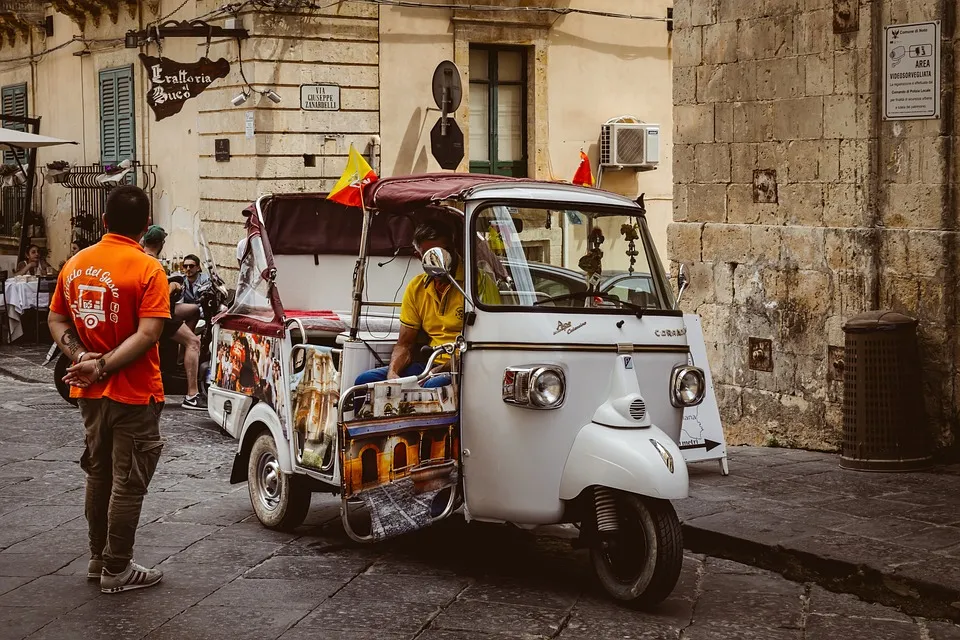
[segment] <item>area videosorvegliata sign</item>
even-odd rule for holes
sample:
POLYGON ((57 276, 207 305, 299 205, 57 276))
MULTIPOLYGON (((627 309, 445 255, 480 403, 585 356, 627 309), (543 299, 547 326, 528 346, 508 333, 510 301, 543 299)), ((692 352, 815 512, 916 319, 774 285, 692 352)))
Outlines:
POLYGON ((186 100, 195 97, 204 91, 215 80, 229 75, 230 65, 224 57, 214 62, 205 57, 194 63, 182 63, 166 58, 149 56, 141 53, 139 57, 147 70, 150 86, 147 96, 147 102, 155 114, 157 121, 180 112, 186 100))

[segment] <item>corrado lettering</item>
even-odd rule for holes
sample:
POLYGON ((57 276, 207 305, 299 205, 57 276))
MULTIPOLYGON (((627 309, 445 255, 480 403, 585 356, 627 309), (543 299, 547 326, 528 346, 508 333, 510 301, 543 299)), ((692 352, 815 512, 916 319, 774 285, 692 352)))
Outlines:
POLYGON ((655 337, 682 337, 686 335, 687 331, 684 327, 684 329, 659 329, 654 331, 655 337))

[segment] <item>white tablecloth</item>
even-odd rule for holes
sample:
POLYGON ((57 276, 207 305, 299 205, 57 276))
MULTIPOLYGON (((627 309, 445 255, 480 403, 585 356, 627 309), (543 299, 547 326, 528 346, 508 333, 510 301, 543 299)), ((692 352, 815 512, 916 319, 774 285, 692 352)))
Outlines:
MULTIPOLYGON (((38 278, 30 276, 19 276, 14 278, 10 278, 5 282, 4 293, 4 300, 8 317, 10 342, 14 341, 22 337, 21 316, 26 309, 35 308, 37 303, 38 278)), ((47 307, 49 303, 49 293, 42 293, 39 299, 41 307, 47 307)))

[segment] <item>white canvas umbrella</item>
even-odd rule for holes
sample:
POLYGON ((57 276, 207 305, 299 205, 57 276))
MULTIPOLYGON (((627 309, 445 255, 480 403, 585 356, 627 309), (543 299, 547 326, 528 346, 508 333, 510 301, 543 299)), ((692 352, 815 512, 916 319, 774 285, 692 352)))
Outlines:
POLYGON ((16 151, 16 150, 29 149, 67 144, 77 144, 76 142, 45 136, 23 132, 3 127, 0 127, 0 149, 16 151))

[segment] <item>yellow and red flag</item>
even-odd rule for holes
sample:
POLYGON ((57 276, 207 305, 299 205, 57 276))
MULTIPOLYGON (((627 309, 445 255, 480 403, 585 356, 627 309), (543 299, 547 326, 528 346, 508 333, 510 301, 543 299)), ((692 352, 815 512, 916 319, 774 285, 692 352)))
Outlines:
POLYGON ((573 184, 588 186, 594 186, 594 180, 589 159, 586 153, 582 151, 580 153, 581 161, 572 180, 573 184))
POLYGON ((362 190, 364 186, 378 180, 378 176, 363 157, 351 143, 346 167, 342 176, 326 198, 348 206, 362 207, 362 190))

